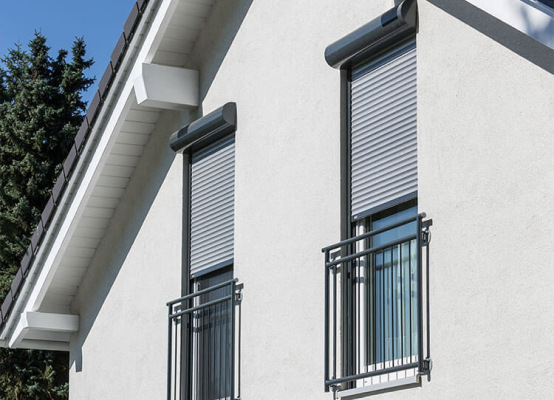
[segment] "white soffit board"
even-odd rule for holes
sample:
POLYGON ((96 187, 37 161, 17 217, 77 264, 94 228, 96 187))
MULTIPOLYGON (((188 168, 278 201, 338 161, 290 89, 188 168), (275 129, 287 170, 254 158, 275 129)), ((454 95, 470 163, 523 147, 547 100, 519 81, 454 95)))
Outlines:
POLYGON ((535 39, 550 48, 554 50, 554 9, 551 13, 546 5, 538 4, 534 5, 534 0, 465 0, 469 3, 477 7, 505 23, 535 39))
POLYGON ((188 62, 195 43, 211 12, 215 0, 172 0, 168 6, 170 12, 166 13, 168 17, 164 22, 156 39, 155 51, 151 52, 145 62, 178 67, 184 67, 188 62))

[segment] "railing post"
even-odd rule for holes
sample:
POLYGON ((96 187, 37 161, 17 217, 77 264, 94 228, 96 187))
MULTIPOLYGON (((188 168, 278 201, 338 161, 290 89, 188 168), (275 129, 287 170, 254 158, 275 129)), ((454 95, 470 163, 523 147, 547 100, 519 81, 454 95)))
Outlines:
POLYGON ((235 366, 235 328, 236 330, 235 323, 235 298, 236 284, 234 280, 231 284, 231 289, 232 293, 230 301, 231 301, 231 336, 232 334, 231 341, 231 400, 235 400, 235 372, 234 374, 235 366))
POLYGON ((417 279, 418 283, 417 287, 418 291, 418 371, 420 374, 424 372, 423 347, 423 299, 422 258, 422 220, 425 214, 419 214, 417 218, 417 234, 416 238, 417 258, 417 272, 418 276, 417 279))
POLYGON ((329 300, 330 288, 329 269, 326 265, 329 257, 329 251, 325 249, 325 261, 324 276, 325 286, 324 321, 324 331, 325 329, 324 338, 324 388, 325 392, 329 392, 329 388, 327 384, 329 377, 329 346, 330 342, 329 333, 330 328, 329 325, 329 300))
POLYGON ((167 400, 171 400, 172 368, 172 320, 171 316, 172 312, 172 306, 171 303, 168 307, 168 352, 167 375, 167 400))

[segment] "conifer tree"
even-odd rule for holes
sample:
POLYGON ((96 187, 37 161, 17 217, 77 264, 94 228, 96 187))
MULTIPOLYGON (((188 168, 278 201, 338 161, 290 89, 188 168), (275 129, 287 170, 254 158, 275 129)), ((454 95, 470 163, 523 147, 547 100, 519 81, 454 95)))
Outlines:
MULTIPOLYGON (((68 51, 60 50, 54 59, 50 55, 45 36, 36 32, 25 50, 20 44, 10 50, 0 63, 0 301, 5 297, 45 205, 76 133, 82 121, 86 106, 82 99, 82 93, 93 84, 93 79, 87 78, 85 72, 94 62, 87 58, 84 39, 76 39, 72 45, 70 61, 68 51)), ((67 354, 38 351, 0 349, 0 399, 67 399, 67 354)))

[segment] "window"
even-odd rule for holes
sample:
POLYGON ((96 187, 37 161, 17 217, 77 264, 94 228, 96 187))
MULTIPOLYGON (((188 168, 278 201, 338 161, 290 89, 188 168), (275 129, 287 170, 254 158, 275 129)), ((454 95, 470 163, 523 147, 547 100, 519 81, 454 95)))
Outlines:
POLYGON ((203 293, 196 296, 192 306, 199 309, 191 313, 192 327, 190 334, 190 361, 191 368, 190 393, 191 399, 198 400, 232 399, 234 377, 233 372, 233 328, 232 299, 230 298, 233 294, 233 272, 231 266, 199 277, 192 282, 192 293, 203 293))
POLYGON ((183 296, 168 303, 169 317, 168 400, 211 400, 236 399, 239 392, 238 383, 238 372, 240 364, 238 358, 238 321, 240 317, 240 287, 233 275, 234 233, 234 152, 235 146, 234 133, 236 109, 234 103, 228 103, 223 107, 194 122, 173 135, 169 143, 175 150, 184 152, 185 225, 183 276, 183 296))
POLYGON ((418 214, 417 199, 417 88, 415 26, 417 20, 414 1, 406 1, 327 48, 326 57, 329 65, 343 69, 344 108, 342 168, 343 186, 343 241, 325 248, 326 286, 325 334, 326 338, 325 371, 325 389, 338 391, 339 397, 359 394, 392 386, 418 384, 420 376, 429 373, 429 360, 424 355, 424 344, 429 348, 428 330, 424 316, 426 272, 423 266, 423 247, 428 247, 428 229, 431 223, 424 220, 424 214, 418 214))
MULTIPOLYGON (((358 254, 351 266, 351 279, 348 280, 345 295, 352 298, 352 310, 347 320, 354 345, 351 351, 353 374, 359 374, 388 369, 395 367, 406 367, 404 371, 391 376, 386 375, 386 380, 415 376, 419 345, 418 296, 418 280, 416 232, 417 228, 417 205, 415 199, 361 219, 354 223, 353 238, 363 237, 354 242, 354 254, 358 254), (370 236, 363 236, 372 232, 380 232, 370 236), (359 254, 369 250, 369 254, 359 254)), ((361 387, 382 382, 382 376, 371 376, 357 381, 355 387, 361 387)))

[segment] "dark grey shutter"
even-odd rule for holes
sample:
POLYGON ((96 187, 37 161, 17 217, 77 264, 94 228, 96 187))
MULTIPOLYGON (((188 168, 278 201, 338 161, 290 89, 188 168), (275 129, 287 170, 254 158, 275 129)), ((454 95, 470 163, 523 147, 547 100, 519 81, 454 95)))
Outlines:
POLYGON ((417 165, 416 92, 416 55, 415 42, 411 44, 367 65, 360 66, 352 70, 351 99, 351 152, 351 187, 352 215, 355 219, 370 210, 390 201, 417 191, 417 165))
POLYGON ((195 276, 219 266, 229 264, 233 261, 234 238, 234 136, 222 140, 207 148, 192 154, 191 178, 191 275, 195 276))

